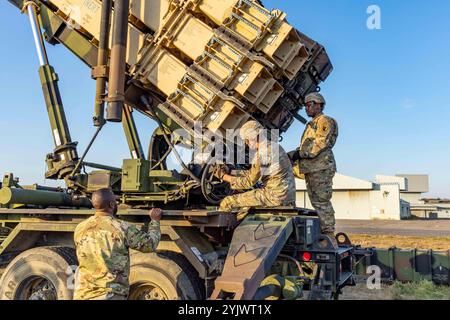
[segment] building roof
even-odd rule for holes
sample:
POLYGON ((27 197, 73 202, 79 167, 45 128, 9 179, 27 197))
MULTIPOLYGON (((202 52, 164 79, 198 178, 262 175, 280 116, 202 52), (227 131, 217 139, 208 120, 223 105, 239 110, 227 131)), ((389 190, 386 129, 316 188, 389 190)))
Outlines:
MULTIPOLYGON (((398 185, 399 189, 402 193, 425 193, 429 191, 428 175, 414 175, 410 174, 390 176, 386 175, 377 175, 374 182, 369 181, 352 177, 344 174, 336 173, 336 174, 333 180, 333 190, 339 191, 340 190, 353 190, 357 191, 368 190, 368 191, 373 190, 378 185, 398 185)), ((296 179, 296 191, 306 191, 306 185, 304 180, 296 179)), ((439 207, 447 207, 447 202, 439 203, 439 207)))
POLYGON ((411 204, 411 210, 430 211, 445 211, 450 210, 450 205, 446 205, 426 204, 411 204))
POLYGON ((421 199, 427 204, 450 204, 450 199, 444 199, 436 198, 438 199, 430 198, 423 198, 425 199, 421 199))

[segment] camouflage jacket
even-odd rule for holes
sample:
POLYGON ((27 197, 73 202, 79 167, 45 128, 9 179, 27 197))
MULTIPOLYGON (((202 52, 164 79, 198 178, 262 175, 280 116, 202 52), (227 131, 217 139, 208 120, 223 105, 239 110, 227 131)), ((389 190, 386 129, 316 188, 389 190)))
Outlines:
POLYGON ((137 250, 145 253, 154 252, 160 241, 160 223, 151 221, 148 232, 140 230, 135 226, 110 216, 93 216, 79 224, 76 229, 74 235, 76 250, 79 266, 76 277, 74 299, 77 300, 86 300, 108 294, 124 296, 127 296, 129 291, 129 274, 130 264, 129 249, 137 250))
POLYGON ((332 149, 336 142, 338 135, 338 126, 335 120, 325 115, 321 114, 308 123, 301 140, 301 144, 299 150, 301 160, 299 162, 300 171, 305 174, 326 170, 336 171, 336 163, 332 149))
POLYGON ((249 170, 240 171, 238 176, 231 178, 231 188, 234 190, 249 190, 254 188, 258 181, 262 182, 262 187, 276 202, 285 203, 295 203, 295 178, 290 160, 283 148, 278 144, 263 143, 256 154, 254 155, 251 167, 249 170))

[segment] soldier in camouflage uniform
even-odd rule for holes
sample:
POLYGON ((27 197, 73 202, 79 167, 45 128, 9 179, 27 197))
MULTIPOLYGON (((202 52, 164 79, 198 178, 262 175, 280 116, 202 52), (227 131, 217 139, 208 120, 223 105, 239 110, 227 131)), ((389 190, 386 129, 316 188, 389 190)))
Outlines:
POLYGON ((231 184, 232 190, 251 190, 246 192, 227 197, 221 202, 220 211, 230 212, 234 209, 256 207, 295 206, 295 180, 289 158, 281 146, 277 143, 272 143, 267 140, 262 133, 263 128, 257 121, 249 121, 240 129, 240 136, 254 153, 255 155, 250 169, 246 171, 241 171, 238 176, 232 176, 222 167, 216 172, 216 176, 220 179, 231 184), (262 188, 254 188, 258 182, 261 182, 262 188))
POLYGON ((311 202, 313 206, 318 213, 321 223, 322 233, 330 236, 336 245, 334 237, 335 229, 335 212, 331 203, 333 178, 336 172, 336 164, 332 149, 336 142, 338 135, 338 126, 335 120, 323 114, 323 110, 326 103, 322 95, 318 93, 312 93, 305 98, 306 110, 309 117, 314 118, 307 125, 301 140, 301 146, 297 150, 293 159, 295 175, 299 178, 305 179, 308 193, 311 202))
POLYGON ((116 218, 117 208, 116 198, 110 189, 101 189, 94 193, 92 199, 93 205, 96 210, 95 215, 80 223, 75 230, 74 237, 79 266, 76 276, 74 300, 126 300, 129 292, 129 275, 130 263, 129 248, 146 253, 155 252, 160 240, 160 221, 162 213, 160 209, 151 209, 150 216, 152 220, 148 231, 143 231, 132 225, 116 218))

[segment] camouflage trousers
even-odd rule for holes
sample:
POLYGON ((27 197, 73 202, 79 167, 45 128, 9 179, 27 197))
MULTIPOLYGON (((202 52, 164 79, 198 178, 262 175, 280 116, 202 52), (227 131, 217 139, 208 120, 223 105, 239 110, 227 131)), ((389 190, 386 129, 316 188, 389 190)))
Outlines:
POLYGON ((247 192, 226 197, 220 204, 220 211, 230 212, 234 209, 238 209, 256 207, 273 207, 295 205, 295 199, 287 199, 284 201, 279 200, 266 190, 264 189, 255 189, 247 192))
POLYGON ((305 178, 308 194, 312 205, 317 212, 320 220, 322 233, 335 233, 335 212, 331 203, 332 193, 333 178, 335 174, 335 170, 323 170, 321 171, 305 174, 305 178))

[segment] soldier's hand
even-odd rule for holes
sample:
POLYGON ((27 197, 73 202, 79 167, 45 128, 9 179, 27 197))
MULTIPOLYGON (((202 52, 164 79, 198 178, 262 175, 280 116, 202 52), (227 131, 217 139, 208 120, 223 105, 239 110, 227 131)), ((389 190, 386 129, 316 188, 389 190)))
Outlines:
POLYGON ((154 208, 150 210, 150 217, 152 221, 160 221, 162 217, 163 211, 161 209, 157 208, 154 208))
POLYGON ((213 173, 215 177, 221 180, 223 180, 223 178, 225 175, 230 173, 230 169, 225 165, 218 165, 214 171, 214 173, 213 173))

